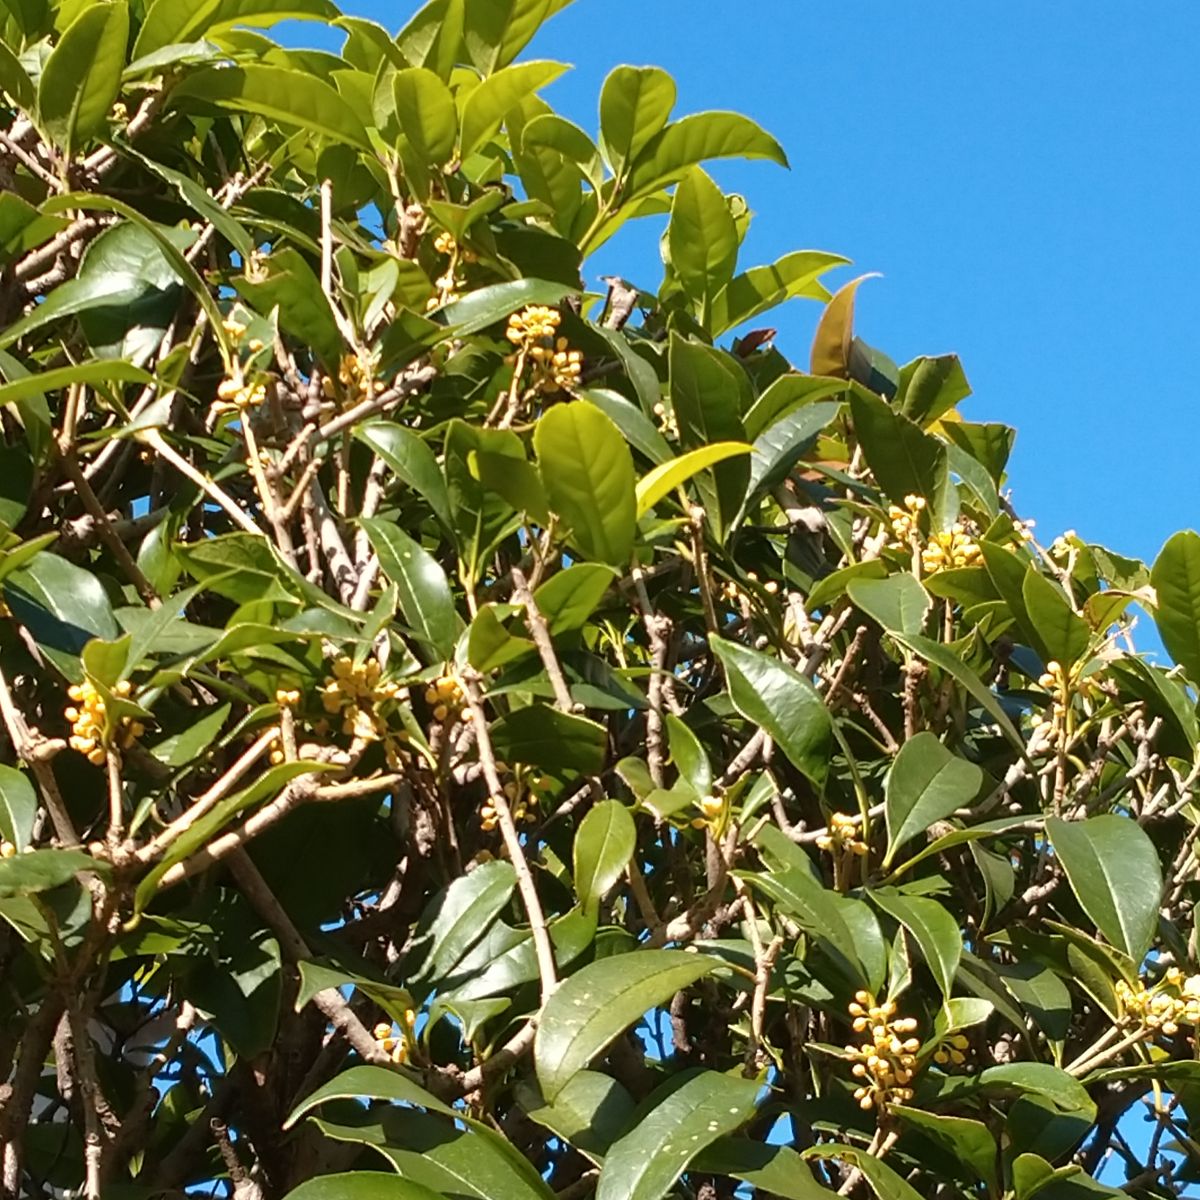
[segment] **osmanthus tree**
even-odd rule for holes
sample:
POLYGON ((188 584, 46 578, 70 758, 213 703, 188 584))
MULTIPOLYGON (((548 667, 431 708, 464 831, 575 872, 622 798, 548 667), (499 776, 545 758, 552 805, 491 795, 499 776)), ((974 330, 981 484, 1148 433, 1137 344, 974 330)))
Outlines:
POLYGON ((0 705, 6 735, 0 772, 0 1176, 7 1196, 150 1196, 222 1189, 237 1196, 417 1200, 861 1195, 1081 1200, 1093 1194, 1178 1197, 1200 1178, 1200 967, 1196 933, 1200 536, 1176 535, 1151 568, 1070 534, 1041 546, 1001 490, 1014 431, 959 416, 969 385, 953 355, 895 365, 852 333, 854 282, 830 296, 820 278, 843 259, 805 250, 760 267, 738 261, 751 213, 700 166, 725 155, 785 160, 775 140, 735 113, 672 114, 675 84, 657 68, 617 67, 600 93, 598 141, 538 98, 563 64, 512 61, 564 0, 433 0, 396 37, 321 0, 4 0, 0 57, 1 420, 0 705), (586 292, 580 264, 627 220, 664 217, 663 277, 586 292), (797 296, 823 304, 807 371, 791 366, 756 319, 797 296), (254 30, 285 16, 325 19, 346 33, 341 55, 283 48, 254 30), (1129 605, 1150 611, 1177 666, 1165 670, 1131 650, 1129 605))

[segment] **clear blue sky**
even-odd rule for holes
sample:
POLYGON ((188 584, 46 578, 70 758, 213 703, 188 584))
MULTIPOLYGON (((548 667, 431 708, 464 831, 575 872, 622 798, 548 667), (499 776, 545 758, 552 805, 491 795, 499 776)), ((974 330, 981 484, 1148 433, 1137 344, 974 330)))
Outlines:
MULTIPOLYGON (((792 170, 761 163, 717 167, 713 173, 725 187, 745 192, 757 215, 743 252, 746 266, 803 246, 839 252, 854 260, 853 272, 882 272, 860 292, 858 332, 901 363, 920 353, 959 352, 974 390, 965 415, 1014 423, 1020 433, 1010 475, 1018 507, 1047 539, 1068 526, 1119 551, 1151 558, 1171 531, 1200 524, 1200 425, 1192 360, 1200 319, 1200 171, 1195 159, 1200 120, 1200 5, 1188 0, 1134 6, 1112 0, 1005 0, 1005 4, 879 0, 764 0, 741 6, 718 0, 577 0, 547 25, 525 55, 574 63, 576 69, 543 94, 561 111, 594 133, 599 86, 618 62, 663 65, 679 81, 678 113, 728 107, 755 117, 783 143, 792 170)), ((656 225, 643 221, 586 264, 588 282, 613 271, 653 289, 659 281, 656 225)), ((817 306, 797 301, 777 314, 780 348, 799 365, 805 364, 817 306)), ((347 9, 397 30, 416 5, 380 0, 341 0, 347 9)))

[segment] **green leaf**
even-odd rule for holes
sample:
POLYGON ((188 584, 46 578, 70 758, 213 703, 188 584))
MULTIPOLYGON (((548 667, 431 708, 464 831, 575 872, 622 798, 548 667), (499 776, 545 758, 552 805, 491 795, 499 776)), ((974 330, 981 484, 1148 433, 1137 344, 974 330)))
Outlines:
POLYGON ((129 29, 129 11, 125 0, 106 0, 89 4, 62 35, 46 62, 39 81, 37 105, 42 127, 68 158, 75 148, 91 139, 103 127, 120 89, 129 29))
POLYGON ((53 554, 41 552, 20 569, 9 574, 3 580, 4 597, 14 617, 24 625, 47 657, 73 682, 82 679, 78 656, 92 636, 111 641, 120 637, 121 633, 104 588, 94 575, 53 554))
POLYGON ((1057 1108, 1066 1113, 1089 1112, 1094 1116, 1096 1108, 1083 1085, 1064 1071, 1050 1064, 1034 1062, 1021 1062, 988 1067, 977 1078, 978 1085, 986 1092, 1005 1094, 1013 1092, 1032 1093, 1049 1101, 1057 1108))
POLYGON ((31 398, 47 391, 58 390, 76 384, 93 385, 113 382, 134 382, 144 385, 153 382, 153 377, 145 371, 129 363, 113 360, 100 360, 55 368, 0 385, 0 404, 8 404, 31 398))
POLYGON ((221 731, 231 710, 231 704, 224 704, 190 724, 178 733, 167 737, 147 749, 151 755, 168 767, 177 768, 193 761, 204 752, 221 731))
POLYGON ((840 395, 847 389, 844 381, 789 372, 774 380, 748 411, 745 418, 745 426, 748 437, 756 439, 782 418, 802 407, 824 399, 840 395))
POLYGON ((694 450, 656 466, 636 484, 637 514, 640 518, 661 499, 698 472, 726 459, 751 452, 752 447, 745 443, 733 442, 720 442, 694 450))
POLYGON ((827 304, 818 323, 810 355, 810 374, 818 376, 826 376, 844 379, 849 377, 850 355, 854 337, 853 330, 854 308, 857 289, 865 280, 875 277, 869 273, 853 280, 840 287, 827 304))
POLYGON ((427 551, 392 522, 381 518, 362 518, 360 522, 380 560, 383 571, 397 587, 401 610, 417 637, 444 662, 452 657, 460 626, 449 584, 442 568, 427 551))
POLYGON ((636 1102, 618 1081, 597 1072, 582 1070, 575 1073, 549 1105, 532 1085, 518 1085, 518 1099, 532 1120, 550 1130, 595 1163, 601 1162, 611 1146, 625 1130, 636 1102))
POLYGON ((462 1117, 459 1113, 398 1071, 376 1065, 361 1065, 346 1070, 308 1096, 296 1106, 283 1123, 283 1130, 290 1129, 306 1114, 330 1100, 361 1099, 381 1100, 418 1107, 450 1117, 462 1117))
POLYGON ((532 704, 501 717, 493 726, 491 732, 494 747, 501 760, 540 767, 548 771, 573 771, 587 775, 598 774, 603 767, 608 746, 605 727, 583 717, 562 712, 541 704, 532 704))
POLYGON ((907 740, 901 748, 888 775, 885 787, 885 817, 888 833, 888 845, 882 866, 887 869, 901 845, 960 808, 969 805, 975 798, 983 784, 983 772, 978 766, 954 755, 930 732, 922 730, 907 740))
POLYGON ((303 1182, 286 1194, 285 1200, 446 1200, 441 1194, 412 1181, 391 1173, 371 1171, 354 1171, 316 1176, 303 1182))
POLYGON ((557 636, 582 628, 618 577, 618 572, 602 564, 588 563, 576 563, 560 571, 538 586, 534 593, 534 600, 552 635, 557 636))
MULTIPOLYGON (((36 105, 36 92, 32 81, 16 55, 6 42, 0 40, 0 91, 6 93, 17 106, 30 114, 34 113, 36 105)), ((5 195, 12 196, 12 192, 5 195)))
POLYGON ((595 805, 579 825, 574 842, 574 880, 576 893, 585 909, 596 909, 603 897, 623 874, 636 846, 636 825, 626 807, 617 800, 604 800, 595 805))
POLYGON ((1050 581, 1031 564, 1025 574, 1022 591, 1028 615, 1051 659, 1059 663, 1068 670, 1084 656, 1090 642, 1090 631, 1085 619, 1073 611, 1060 586, 1050 581))
POLYGON ((606 160, 615 175, 620 176, 628 163, 637 158, 646 144, 662 130, 668 121, 676 99, 676 85, 669 73, 657 67, 618 66, 605 78, 600 97, 600 144, 606 160))
POLYGON ((284 19, 318 19, 331 21, 338 16, 338 10, 330 0, 155 0, 148 7, 134 50, 135 57, 144 57, 162 48, 224 33, 239 25, 264 28, 284 19))
POLYGON ((636 1126, 609 1149, 597 1181, 596 1200, 659 1200, 668 1193, 696 1155, 715 1140, 739 1127, 754 1114, 760 1081, 711 1071, 698 1071, 681 1083, 675 1078, 659 1089, 667 1094, 645 1114, 636 1126))
POLYGON ((536 468, 522 457, 503 452, 499 453, 481 449, 468 453, 468 466, 472 473, 489 490, 499 495, 517 512, 526 514, 541 527, 547 527, 550 520, 549 507, 541 477, 536 468))
MULTIPOLYGON (((745 443, 745 430, 740 417, 739 368, 730 358, 714 348, 688 341, 676 331, 671 332, 668 353, 671 403, 679 428, 681 444, 688 450, 725 442, 745 443)), ((712 470, 712 484, 706 486, 703 479, 699 483, 718 536, 727 528, 742 505, 750 474, 750 461, 743 456, 718 463, 712 470)))
POLYGON ((901 1105, 891 1104, 888 1111, 896 1114, 904 1124, 928 1136, 951 1156, 964 1164, 993 1191, 998 1191, 997 1170, 998 1149, 993 1135, 983 1122, 967 1118, 933 1113, 901 1105))
POLYGON ((907 634, 920 634, 931 607, 929 595, 919 581, 906 571, 879 579, 861 578, 849 580, 846 591, 852 602, 876 621, 886 632, 901 632, 907 634))
POLYGON ((711 331, 715 338, 790 299, 803 298, 823 301, 829 299, 829 292, 819 280, 822 273, 850 261, 840 256, 818 251, 800 250, 784 255, 773 264, 754 267, 733 278, 713 300, 710 317, 711 331))
POLYGON ((806 404, 780 418, 756 438, 753 447, 750 477, 743 511, 758 497, 782 481, 808 451, 819 434, 835 419, 841 408, 840 403, 830 401, 806 404))
POLYGON ((564 5, 549 0, 476 0, 466 5, 463 38, 472 62, 486 75, 507 65, 526 47, 547 18, 564 5))
POLYGON ((392 422, 375 421, 354 427, 353 435, 379 456, 405 485, 413 489, 425 500, 448 533, 453 533, 454 525, 445 480, 433 451, 427 442, 415 432, 392 422))
POLYGON ((932 899, 907 895, 890 889, 874 889, 870 894, 875 903, 908 930, 915 940, 925 961, 939 986, 944 1000, 950 998, 962 950, 962 937, 956 921, 941 903, 932 899))
POLYGON ((516 883, 516 872, 510 864, 502 860, 493 860, 479 865, 469 874, 455 878, 436 903, 436 913, 426 935, 416 945, 426 947, 423 965, 416 978, 424 982, 435 983, 446 978, 467 952, 483 935, 508 902, 516 883))
POLYGON ((31 844, 38 805, 37 796, 25 773, 7 765, 0 765, 0 835, 19 851, 23 851, 31 844))
POLYGON ((676 187, 666 234, 671 265, 686 295, 698 305, 701 315, 701 324, 705 324, 712 299, 732 278, 736 265, 739 242, 736 226, 724 194, 700 167, 692 167, 676 187))
POLYGON ((1166 542, 1155 561, 1151 571, 1151 582, 1157 597, 1154 618, 1164 645, 1175 661, 1182 666, 1193 684, 1200 684, 1200 534, 1189 530, 1176 533, 1166 542))
POLYGON ((1162 870, 1154 843, 1133 819, 1115 814, 1107 814, 1080 821, 1065 821, 1056 817, 1047 818, 1046 830, 1056 856, 1060 859, 1079 903, 1110 943, 1140 963, 1153 940, 1157 927, 1163 884, 1162 870))
POLYGON ((828 771, 833 732, 832 720, 823 700, 808 679, 788 664, 741 645, 710 634, 710 644, 725 669, 732 704, 744 718, 767 732, 790 761, 818 787, 823 786, 828 771))
POLYGON ((38 849, 0 860, 0 899, 33 895, 59 887, 73 879, 82 871, 106 876, 111 869, 108 863, 100 861, 81 851, 61 849, 38 849))
POLYGON ((632 550, 637 514, 634 470, 631 452, 618 429, 600 410, 587 403, 571 402, 554 406, 539 419, 533 436, 539 469, 552 510, 566 523, 571 541, 583 556, 619 567, 627 566, 632 550))
POLYGON ((797 1152, 789 1146, 768 1144, 745 1137, 724 1136, 720 1138, 695 1157, 691 1169, 699 1173, 731 1176, 751 1185, 755 1195, 764 1194, 781 1197, 785 1200, 829 1200, 831 1193, 814 1179, 810 1169, 797 1152))
POLYGON ((565 979, 543 1007, 534 1044, 535 1067, 542 1094, 551 1105, 575 1074, 587 1066, 610 1043, 649 1010, 663 1004, 675 994, 722 964, 718 959, 679 950, 646 949, 597 960, 565 979))
POLYGON ((453 97, 449 89, 437 74, 423 67, 415 67, 395 73, 392 84, 397 115, 404 134, 425 164, 439 166, 445 164, 454 153, 458 132, 458 119, 453 97))
POLYGON ((486 78, 468 94, 462 107, 459 157, 465 160, 481 148, 500 128, 506 116, 527 98, 556 79, 568 69, 565 64, 548 61, 532 61, 502 68, 486 78))
POLYGON ((330 85, 311 73, 285 67, 255 64, 239 67, 210 67, 191 73, 170 95, 167 106, 174 107, 184 100, 211 105, 237 113, 253 113, 273 121, 307 130, 329 139, 336 144, 345 144, 370 152, 372 148, 365 126, 352 105, 330 85))
POLYGON ((948 354, 935 357, 921 357, 901 368, 898 388, 894 402, 899 412, 922 425, 928 425, 971 395, 971 389, 957 355, 948 354))
POLYGON ((934 510, 946 484, 946 447, 907 418, 893 411, 885 401, 857 388, 851 390, 850 406, 854 427, 865 457, 878 483, 891 501, 902 506, 907 495, 925 496, 934 510))
POLYGON ((578 397, 600 409, 620 430, 630 444, 653 463, 661 464, 672 458, 672 448, 655 426, 640 408, 619 394, 608 389, 594 388, 579 389, 578 397))
POLYGON ((866 1150, 843 1144, 821 1143, 802 1152, 802 1158, 837 1159, 860 1170, 879 1200, 921 1200, 921 1195, 894 1170, 880 1159, 868 1154, 866 1150))
POLYGON ((711 159, 734 157, 771 160, 783 166, 788 166, 787 157, 778 142, 750 119, 737 113, 713 111, 690 115, 672 123, 650 138, 636 156, 630 168, 624 193, 625 201, 647 195, 680 178, 692 166, 711 159))

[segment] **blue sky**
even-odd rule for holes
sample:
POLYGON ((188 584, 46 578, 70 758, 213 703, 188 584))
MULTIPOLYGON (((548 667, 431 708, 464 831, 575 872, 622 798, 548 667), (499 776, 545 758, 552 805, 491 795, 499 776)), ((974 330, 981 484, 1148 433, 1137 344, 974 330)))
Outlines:
MULTIPOLYGON (((1200 115, 1195 49, 1200 43, 1200 6, 1189 0, 1134 7, 1109 0, 1008 1, 991 5, 932 0, 916 5, 877 0, 763 0, 744 8, 715 0, 576 0, 541 31, 525 57, 555 58, 576 68, 544 93, 561 111, 594 132, 599 86, 617 62, 663 65, 679 83, 678 112, 730 107, 757 118, 782 142, 793 164, 790 172, 766 163, 720 165, 713 172, 725 188, 744 192, 757 215, 743 251, 746 266, 803 246, 835 251, 855 260, 852 272, 882 272, 860 291, 858 332, 901 362, 921 353, 959 352, 975 391, 965 415, 1014 423, 1020 431, 1011 474, 1017 505, 1047 540, 1065 527, 1126 553, 1151 558, 1171 531, 1200 523, 1199 435, 1189 358, 1200 316, 1200 175, 1193 152, 1200 115)), ((644 222, 626 231, 585 265, 589 283, 612 271, 652 288, 658 283, 657 223, 644 222)), ((780 347, 804 366, 817 306, 797 302, 777 313, 780 347)), ((398 29, 415 5, 343 0, 347 10, 398 29)))

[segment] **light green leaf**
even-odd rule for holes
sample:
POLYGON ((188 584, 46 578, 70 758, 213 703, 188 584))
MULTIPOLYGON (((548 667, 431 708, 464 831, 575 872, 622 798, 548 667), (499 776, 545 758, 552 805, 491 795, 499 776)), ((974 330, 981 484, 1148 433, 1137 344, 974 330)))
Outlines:
POLYGON ((557 305, 567 296, 573 294, 575 289, 560 283, 528 278, 511 282, 496 284, 476 290, 434 312, 446 322, 445 338, 460 338, 479 331, 504 319, 512 313, 528 305, 557 305))
POLYGON ((660 464, 667 462, 672 456, 672 449, 653 423, 638 406, 614 391, 598 388, 585 388, 578 391, 578 398, 592 404, 606 414, 620 430, 630 444, 653 463, 660 464))
POLYGON ((776 379, 762 394, 746 414, 745 427, 749 438, 756 439, 783 417, 799 408, 817 401, 840 395, 846 388, 845 381, 789 372, 776 379))
POLYGON ((436 167, 445 164, 453 155, 458 134, 458 119, 453 97, 448 87, 437 74, 423 67, 415 67, 395 73, 392 84, 397 115, 406 138, 427 166, 436 167))
POLYGON ((451 1117, 460 1116, 452 1108, 412 1081, 405 1074, 382 1066, 362 1065, 346 1070, 308 1096, 296 1106, 283 1123, 283 1130, 291 1129, 304 1115, 330 1100, 351 1099, 375 1099, 414 1106, 451 1117))
POLYGON ((817 251, 802 250, 792 252, 780 258, 773 264, 754 267, 733 278, 714 298, 710 316, 711 333, 718 336, 791 299, 802 298, 824 301, 829 299, 829 292, 819 279, 822 274, 849 261, 840 256, 817 251))
POLYGON ((742 442, 721 442, 702 447, 656 466, 636 484, 637 514, 640 518, 666 495, 698 472, 728 458, 751 452, 752 446, 742 442))
POLYGON ((1189 530, 1176 533, 1164 545, 1152 567, 1151 582, 1157 596, 1154 618, 1164 645, 1175 661, 1182 666, 1193 684, 1200 685, 1200 534, 1189 530))
POLYGON ((668 121, 676 99, 676 85, 669 73, 657 67, 618 66, 605 78, 600 97, 600 144, 606 160, 614 174, 620 176, 629 162, 637 158, 647 142, 661 131, 668 121))
POLYGON ((34 114, 36 105, 36 91, 28 74, 13 51, 6 42, 0 40, 0 90, 8 95, 14 103, 28 114, 34 114))
POLYGON ((931 606, 929 595, 919 581, 906 571, 879 579, 859 578, 849 580, 846 591, 852 602, 880 624, 884 631, 920 634, 931 606))
POLYGON ((836 1159, 858 1169, 865 1178, 879 1200, 922 1200, 921 1195, 901 1176, 883 1161, 867 1153, 865 1149, 843 1144, 822 1143, 803 1151, 802 1158, 836 1159))
POLYGON ((539 586, 534 593, 534 600, 552 635, 556 636, 582 628, 619 575, 613 568, 594 563, 576 563, 558 572, 539 586))
POLYGON ((919 424, 928 425, 971 394, 971 389, 957 355, 949 354, 936 357, 921 357, 901 368, 898 388, 894 403, 899 411, 919 424))
POLYGON ((786 156, 778 142, 750 119, 737 113, 713 111, 690 115, 667 126, 648 140, 635 158, 629 171, 624 195, 626 201, 646 195, 680 178, 693 165, 712 159, 734 157, 771 160, 783 166, 789 165, 786 156))
POLYGON ((135 57, 144 57, 162 48, 224 33, 238 25, 264 28, 284 19, 318 19, 331 21, 338 16, 338 10, 330 0, 155 0, 148 7, 134 50, 135 57))
POLYGON ((253 64, 239 67, 211 67, 192 73, 171 94, 167 104, 173 107, 186 100, 211 105, 237 113, 254 113, 285 125, 298 127, 327 138, 336 144, 344 144, 368 151, 373 150, 365 125, 350 103, 331 86, 315 75, 286 67, 253 64))
POLYGON ((603 897, 622 875, 636 847, 636 828, 634 820, 624 805, 615 800, 604 800, 594 806, 579 825, 574 842, 574 880, 576 893, 585 909, 595 909, 603 897))
POLYGON ((575 1074, 587 1066, 610 1043, 649 1010, 663 1004, 675 994, 722 964, 718 959, 679 950, 647 949, 600 959, 584 967, 563 981, 543 1008, 534 1044, 535 1067, 543 1095, 551 1105, 575 1074))
POLYGON ((552 407, 538 422, 533 437, 540 471, 551 508, 566 524, 571 542, 585 557, 620 567, 627 565, 632 549, 637 516, 634 468, 628 445, 616 426, 598 409, 588 403, 572 402, 552 407))
POLYGON ((885 787, 885 819, 888 831, 888 846, 882 866, 887 869, 901 845, 960 808, 972 803, 982 786, 983 773, 978 766, 954 755, 930 732, 922 731, 907 740, 901 748, 889 773, 885 787))
POLYGON ((566 64, 548 61, 532 61, 502 68, 486 78, 468 94, 462 108, 459 156, 465 160, 481 148, 499 129, 508 113, 528 97, 555 80, 567 69, 566 64))
POLYGON ((705 324, 712 299, 731 279, 736 266, 739 242, 735 223, 724 194, 699 166, 690 169, 676 187, 666 234, 671 264, 686 295, 699 305, 701 324, 705 324))
POLYGON ((1046 819, 1046 832, 1083 909, 1110 943, 1140 962, 1153 941, 1157 927, 1163 884, 1162 870, 1155 844, 1134 820, 1117 814, 1106 814, 1079 821, 1065 821, 1054 816, 1046 819))
POLYGON ((440 1193, 398 1175, 379 1171, 353 1171, 344 1173, 315 1176, 305 1181, 287 1193, 285 1200, 446 1200, 440 1193))
POLYGON ((378 1004, 396 1020, 402 1019, 405 1011, 414 1008, 413 998, 406 989, 374 980, 346 970, 341 967, 311 960, 303 960, 298 963, 300 982, 294 1002, 294 1011, 300 1012, 316 994, 330 988, 340 988, 349 983, 378 1004))
POLYGON ((7 765, 0 765, 0 835, 19 851, 24 851, 31 843, 38 806, 37 796, 25 773, 7 765))
POLYGON ((187 726, 178 733, 164 738, 156 744, 148 747, 150 754, 168 767, 177 768, 194 760, 207 748, 222 729, 231 709, 231 704, 225 704, 215 709, 187 726))
POLYGON ((28 399, 48 391, 58 390, 74 384, 93 386, 98 384, 134 382, 144 385, 152 382, 153 377, 139 367, 117 360, 101 360, 55 368, 0 385, 0 404, 8 404, 28 399))
POLYGON ((657 1200, 666 1195, 699 1152, 723 1135, 732 1132, 753 1115, 761 1085, 758 1080, 700 1070, 680 1085, 676 1079, 663 1086, 665 1096, 650 1108, 635 1127, 611 1147, 601 1169, 596 1188, 596 1200, 657 1200))
POLYGON ((379 558, 384 573, 397 586, 401 610, 417 637, 443 661, 452 657, 460 626, 449 584, 442 568, 427 551, 392 522, 381 518, 363 518, 360 522, 379 558))
POLYGON ((505 452, 493 452, 482 448, 468 453, 468 469, 489 490, 500 496, 517 512, 526 514, 544 529, 550 522, 549 504, 542 481, 537 469, 525 459, 505 452))
POLYGON ((547 18, 564 5, 547 0, 468 0, 465 13, 463 38, 472 62, 486 75, 509 64, 527 45, 547 18))
POLYGON ((710 634, 710 644, 725 669, 732 704, 744 718, 767 732, 790 761, 818 787, 822 787, 828 770, 833 731, 832 720, 823 700, 808 679, 788 664, 741 645, 710 634))
POLYGON ((1094 1116, 1096 1107, 1082 1084, 1064 1071, 1048 1063, 1030 1062, 1018 1062, 989 1067, 977 1077, 978 1084, 986 1092, 1004 1094, 1014 1092, 1028 1092, 1044 1098, 1065 1113, 1090 1113, 1094 1116))
POLYGON ((91 139, 103 126, 115 100, 119 94, 129 28, 129 11, 125 0, 106 0, 88 5, 63 34, 46 61, 39 81, 37 103, 39 117, 45 130, 68 158, 75 148, 91 139))

